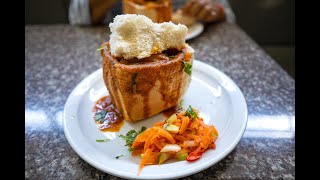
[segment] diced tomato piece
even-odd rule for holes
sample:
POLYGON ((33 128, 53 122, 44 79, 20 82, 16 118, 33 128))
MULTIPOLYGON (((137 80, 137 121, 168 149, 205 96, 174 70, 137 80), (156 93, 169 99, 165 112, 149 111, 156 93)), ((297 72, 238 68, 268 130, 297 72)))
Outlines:
POLYGON ((209 148, 214 149, 216 148, 215 142, 212 142, 210 146, 209 147, 209 148))
POLYGON ((196 150, 192 152, 191 152, 187 158, 186 160, 190 162, 194 161, 198 159, 202 156, 203 152, 203 150, 196 150))

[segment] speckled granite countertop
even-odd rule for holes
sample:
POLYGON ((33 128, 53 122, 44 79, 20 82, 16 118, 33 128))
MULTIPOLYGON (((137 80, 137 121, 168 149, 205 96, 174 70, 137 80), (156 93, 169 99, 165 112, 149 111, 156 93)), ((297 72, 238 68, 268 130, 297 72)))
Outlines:
MULTIPOLYGON (((295 81, 271 58, 235 24, 227 23, 220 23, 208 26, 202 34, 188 43, 196 50, 196 58, 212 65, 225 73, 235 81, 242 91, 247 101, 249 114, 246 132, 238 145, 228 156, 208 169, 183 179, 295 179, 295 81)), ((99 45, 108 40, 108 31, 106 27, 74 27, 67 25, 37 26, 26 26, 25 31, 25 175, 26 179, 119 179, 94 168, 81 159, 73 150, 67 141, 63 131, 62 122, 63 109, 67 98, 73 89, 81 80, 100 67, 100 57, 96 50, 99 45)))

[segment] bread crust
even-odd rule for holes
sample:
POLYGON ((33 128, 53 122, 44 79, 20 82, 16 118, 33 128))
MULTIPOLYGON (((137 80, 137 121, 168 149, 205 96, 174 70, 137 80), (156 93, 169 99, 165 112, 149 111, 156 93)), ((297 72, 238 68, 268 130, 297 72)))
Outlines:
MULTIPOLYGON (((162 111, 177 105, 180 99, 188 88, 190 81, 190 75, 184 72, 184 60, 191 64, 193 63, 194 55, 194 51, 187 43, 178 54, 173 58, 167 57, 162 53, 152 56, 145 60, 140 60, 133 63, 124 63, 112 56, 108 48, 101 51, 104 83, 109 91, 112 101, 120 111, 125 119, 128 121, 138 121, 152 116, 161 112, 162 111)), ((107 42, 101 46, 108 46, 107 42)))

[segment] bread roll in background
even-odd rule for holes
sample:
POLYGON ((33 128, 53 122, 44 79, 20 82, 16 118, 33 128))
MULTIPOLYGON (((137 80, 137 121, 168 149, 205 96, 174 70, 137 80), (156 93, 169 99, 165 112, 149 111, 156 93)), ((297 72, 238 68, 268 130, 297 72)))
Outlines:
POLYGON ((155 1, 135 0, 123 0, 122 6, 124 15, 125 14, 139 14, 144 15, 148 17, 154 22, 158 23, 171 21, 172 11, 172 4, 171 0, 161 0, 155 1))
POLYGON ((190 26, 197 22, 195 18, 187 15, 183 14, 183 11, 179 9, 180 10, 178 10, 172 14, 172 22, 176 24, 183 24, 187 26, 190 26))

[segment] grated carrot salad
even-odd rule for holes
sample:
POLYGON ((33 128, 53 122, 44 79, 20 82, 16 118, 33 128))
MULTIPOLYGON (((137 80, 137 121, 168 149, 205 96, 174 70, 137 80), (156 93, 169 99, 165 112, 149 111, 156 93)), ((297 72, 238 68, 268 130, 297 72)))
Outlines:
POLYGON ((206 150, 211 149, 215 149, 215 142, 218 137, 218 131, 214 126, 205 124, 203 120, 199 115, 198 111, 190 106, 187 110, 179 112, 174 114, 163 122, 157 122, 150 128, 137 135, 131 146, 132 150, 132 155, 140 155, 141 159, 139 167, 138 176, 145 165, 161 164, 170 159, 185 160, 191 162, 199 159, 206 150))

